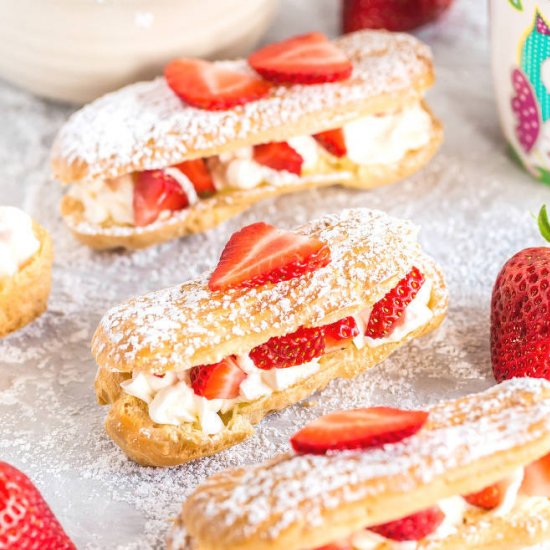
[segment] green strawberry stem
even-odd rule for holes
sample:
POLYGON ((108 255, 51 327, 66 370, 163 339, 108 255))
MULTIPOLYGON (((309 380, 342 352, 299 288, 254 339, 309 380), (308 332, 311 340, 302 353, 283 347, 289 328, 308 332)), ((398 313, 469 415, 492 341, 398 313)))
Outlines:
POLYGON ((550 222, 547 211, 546 205, 543 205, 540 210, 538 216, 537 220, 539 229, 541 234, 546 241, 550 242, 550 222))

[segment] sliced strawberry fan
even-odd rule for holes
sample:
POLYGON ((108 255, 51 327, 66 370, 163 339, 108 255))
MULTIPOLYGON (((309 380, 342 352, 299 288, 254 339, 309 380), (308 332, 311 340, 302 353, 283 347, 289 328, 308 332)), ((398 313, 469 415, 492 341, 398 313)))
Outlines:
POLYGON ((224 110, 260 99, 269 94, 271 85, 255 75, 237 71, 227 68, 218 63, 213 63, 198 59, 184 59, 175 59, 167 65, 164 72, 167 83, 174 93, 187 103, 192 106, 208 110, 224 110))
POLYGON ((218 264, 209 280, 209 288, 213 291, 224 291, 230 288, 243 287, 251 288, 269 283, 276 283, 298 277, 326 266, 330 261, 330 250, 328 246, 317 239, 278 229, 262 221, 245 227, 233 235, 225 246, 218 264))
POLYGON ((290 84, 312 84, 339 81, 349 78, 352 72, 352 63, 342 51, 329 41, 323 33, 314 32, 285 40, 281 42, 268 45, 249 56, 248 63, 262 76, 271 82, 290 84))
POLYGON ((381 446, 385 444, 398 442, 417 433, 427 421, 428 413, 423 411, 403 410, 385 407, 373 407, 356 409, 328 414, 313 421, 297 432, 290 440, 292 446, 297 453, 324 454, 330 451, 337 451, 353 449, 367 449, 381 446))

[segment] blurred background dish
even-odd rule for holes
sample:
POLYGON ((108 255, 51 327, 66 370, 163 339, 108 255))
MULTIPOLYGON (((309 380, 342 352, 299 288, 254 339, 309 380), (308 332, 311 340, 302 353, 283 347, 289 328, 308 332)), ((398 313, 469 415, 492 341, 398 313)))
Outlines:
POLYGON ((163 65, 175 56, 236 58, 252 49, 265 31, 274 16, 277 0, 111 0, 17 0, 0 0, 0 76, 42 97, 76 103, 83 103, 136 80, 148 79, 161 73, 163 65))

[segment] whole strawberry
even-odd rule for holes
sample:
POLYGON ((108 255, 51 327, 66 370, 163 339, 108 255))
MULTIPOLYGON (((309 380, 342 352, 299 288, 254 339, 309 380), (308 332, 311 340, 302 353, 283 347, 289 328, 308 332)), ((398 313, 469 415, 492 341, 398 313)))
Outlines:
POLYGON ((76 550, 75 546, 68 537, 39 492, 26 475, 7 463, 0 461, 0 549, 8 550, 76 550))
MULTIPOLYGON (((526 376, 550 379, 550 247, 543 246, 524 249, 516 254, 503 266, 494 285, 491 306, 491 353, 493 373, 497 381, 526 376)), ((546 240, 550 242, 550 225, 545 205, 539 213, 538 222, 541 233, 546 240)))
POLYGON ((452 0, 343 0, 342 23, 344 32, 350 32, 366 28, 375 29, 384 29, 392 31, 405 31, 413 29, 433 21, 451 5, 452 0))

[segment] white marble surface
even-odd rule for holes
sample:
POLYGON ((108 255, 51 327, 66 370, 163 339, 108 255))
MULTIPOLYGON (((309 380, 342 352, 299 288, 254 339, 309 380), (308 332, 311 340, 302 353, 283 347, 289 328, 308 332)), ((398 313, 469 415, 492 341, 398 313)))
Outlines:
MULTIPOLYGON (((440 154, 424 171, 405 182, 370 193, 347 191, 337 188, 266 201, 244 215, 210 232, 136 254, 92 253, 75 243, 61 224, 57 209, 61 189, 48 178, 48 150, 55 133, 72 109, 37 99, 0 81, 0 202, 21 205, 51 231, 56 247, 54 288, 48 313, 32 325, 0 342, 0 457, 20 467, 34 479, 79 548, 159 548, 182 498, 207 475, 228 466, 259 461, 287 447, 288 436, 307 419, 337 407, 378 404, 412 406, 484 388, 492 383, 488 349, 488 320, 491 286, 502 263, 517 249, 540 242, 531 215, 543 201, 550 202, 550 189, 530 179, 506 157, 498 126, 488 67, 485 1, 459 0, 445 20, 421 33, 434 48, 438 82, 429 99, 446 128, 446 142, 440 154), (105 412, 95 404, 93 388, 95 366, 89 352, 89 340, 100 317, 108 307, 132 295, 182 281, 213 265, 229 233, 258 218, 288 227, 325 212, 361 205, 383 208, 396 215, 410 218, 423 226, 422 239, 426 249, 444 265, 451 291, 451 306, 446 324, 433 336, 403 349, 384 364, 354 381, 335 381, 327 390, 311 399, 312 408, 295 406, 264 421, 252 439, 220 455, 171 470, 144 469, 130 463, 105 435, 101 425, 105 412)), ((286 0, 268 38, 314 29, 336 32, 336 0, 286 0)))

